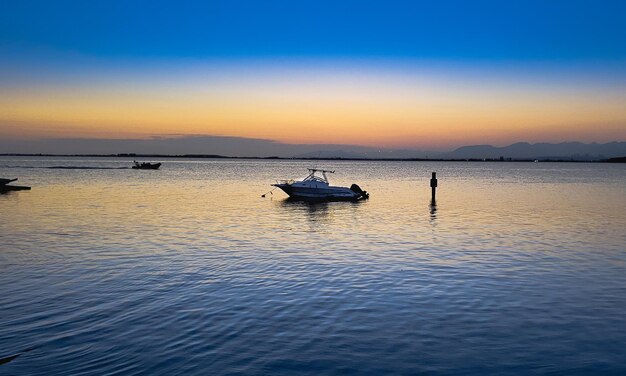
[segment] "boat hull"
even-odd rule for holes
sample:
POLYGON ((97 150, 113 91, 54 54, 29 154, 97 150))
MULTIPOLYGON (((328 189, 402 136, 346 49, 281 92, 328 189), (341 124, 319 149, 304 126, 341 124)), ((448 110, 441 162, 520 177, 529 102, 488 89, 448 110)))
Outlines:
POLYGON ((0 185, 0 193, 6 193, 12 191, 31 190, 31 187, 25 186, 20 186, 4 185, 0 185))
POLYGON ((300 187, 288 184, 274 184, 292 198, 308 200, 357 200, 367 198, 367 196, 353 191, 348 188, 340 187, 300 187))
POLYGON ((161 165, 161 163, 157 163, 155 164, 146 164, 136 165, 132 166, 132 169, 154 170, 158 170, 161 165))

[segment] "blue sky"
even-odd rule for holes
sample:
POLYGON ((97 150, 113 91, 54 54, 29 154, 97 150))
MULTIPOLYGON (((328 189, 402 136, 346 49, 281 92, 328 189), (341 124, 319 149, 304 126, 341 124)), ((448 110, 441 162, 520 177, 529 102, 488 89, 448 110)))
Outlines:
POLYGON ((102 57, 153 58, 328 57, 339 58, 408 58, 450 60, 522 61, 624 61, 626 57, 626 2, 620 1, 282 1, 54 1, 2 0, 0 7, 0 49, 4 52, 49 53, 58 51, 102 57))

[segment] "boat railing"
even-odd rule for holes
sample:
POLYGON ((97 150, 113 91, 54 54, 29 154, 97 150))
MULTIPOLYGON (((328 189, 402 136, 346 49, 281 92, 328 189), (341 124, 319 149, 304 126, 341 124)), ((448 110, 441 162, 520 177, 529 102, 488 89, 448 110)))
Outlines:
POLYGON ((276 180, 276 183, 279 184, 283 184, 290 185, 294 183, 296 181, 293 179, 288 179, 286 180, 276 180))

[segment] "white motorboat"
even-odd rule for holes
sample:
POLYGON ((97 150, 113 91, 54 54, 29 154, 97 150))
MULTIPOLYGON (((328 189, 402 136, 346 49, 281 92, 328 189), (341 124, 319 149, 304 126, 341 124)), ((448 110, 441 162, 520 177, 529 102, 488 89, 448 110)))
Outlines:
POLYGON ((300 199, 339 200, 354 200, 367 199, 370 195, 356 184, 352 184, 351 188, 330 186, 326 173, 334 173, 334 171, 313 169, 309 169, 309 175, 301 181, 292 180, 282 180, 272 185, 281 189, 291 197, 300 199))

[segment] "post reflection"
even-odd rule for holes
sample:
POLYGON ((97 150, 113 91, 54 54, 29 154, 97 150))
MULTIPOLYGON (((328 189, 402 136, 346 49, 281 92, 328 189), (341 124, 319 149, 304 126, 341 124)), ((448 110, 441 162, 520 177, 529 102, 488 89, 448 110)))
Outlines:
POLYGON ((431 200, 429 205, 430 215, 430 220, 434 225, 434 223, 437 218, 437 205, 436 200, 431 200))

